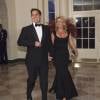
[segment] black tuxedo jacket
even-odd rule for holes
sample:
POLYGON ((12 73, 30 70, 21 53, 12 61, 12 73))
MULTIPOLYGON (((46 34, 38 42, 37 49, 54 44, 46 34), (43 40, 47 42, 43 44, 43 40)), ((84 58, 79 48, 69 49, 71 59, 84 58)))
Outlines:
POLYGON ((0 41, 6 41, 7 37, 7 31, 4 29, 2 29, 0 33, 0 41))
POLYGON ((40 48, 38 47, 33 46, 35 45, 35 41, 39 41, 36 31, 33 25, 34 24, 27 26, 23 28, 22 29, 22 30, 17 42, 19 46, 23 46, 27 47, 26 60, 26 64, 28 64, 30 66, 46 65, 48 64, 48 51, 52 50, 51 49, 51 41, 50 36, 51 38, 50 34, 50 31, 47 25, 42 25, 42 31, 43 31, 41 43, 42 45, 40 48))

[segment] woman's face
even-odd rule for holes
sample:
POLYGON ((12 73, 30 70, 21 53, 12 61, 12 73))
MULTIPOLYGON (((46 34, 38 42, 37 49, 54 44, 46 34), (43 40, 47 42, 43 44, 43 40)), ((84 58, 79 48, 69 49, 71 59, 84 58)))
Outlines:
POLYGON ((65 20, 62 18, 58 18, 56 21, 56 27, 59 28, 64 28, 66 24, 65 25, 65 20))

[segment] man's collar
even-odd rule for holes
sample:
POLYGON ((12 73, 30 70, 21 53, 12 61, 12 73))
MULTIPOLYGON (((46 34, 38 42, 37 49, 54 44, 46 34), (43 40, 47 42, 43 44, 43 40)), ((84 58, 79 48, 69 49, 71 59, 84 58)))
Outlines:
POLYGON ((36 23, 34 22, 32 23, 34 27, 41 26, 43 25, 40 23, 36 23))
POLYGON ((33 22, 33 26, 35 26, 35 22, 33 22))

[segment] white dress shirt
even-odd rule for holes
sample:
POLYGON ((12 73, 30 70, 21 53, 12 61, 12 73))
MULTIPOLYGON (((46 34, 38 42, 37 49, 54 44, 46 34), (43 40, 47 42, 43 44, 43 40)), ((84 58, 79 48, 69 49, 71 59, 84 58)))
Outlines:
POLYGON ((37 33, 37 34, 39 41, 40 43, 42 39, 42 26, 35 26, 35 23, 33 23, 34 26, 37 33))

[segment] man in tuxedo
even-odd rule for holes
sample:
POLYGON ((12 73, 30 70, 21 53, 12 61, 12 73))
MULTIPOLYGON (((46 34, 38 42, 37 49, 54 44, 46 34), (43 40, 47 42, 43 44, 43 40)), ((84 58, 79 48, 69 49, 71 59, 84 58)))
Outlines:
POLYGON ((40 24, 41 16, 41 11, 38 9, 32 8, 31 11, 32 24, 23 28, 22 29, 21 33, 18 39, 18 44, 19 46, 23 46, 27 47, 26 59, 25 63, 26 63, 28 73, 27 86, 27 100, 32 100, 32 94, 31 96, 32 91, 34 88, 35 82, 38 75, 39 75, 40 86, 42 94, 42 100, 47 100, 47 96, 48 82, 48 51, 49 51, 51 46, 50 33, 49 29, 47 25, 40 24))
POLYGON ((7 32, 4 28, 3 30, 2 24, 0 24, 0 64, 7 64, 8 62, 7 49, 7 42, 6 44, 7 40, 7 32))

